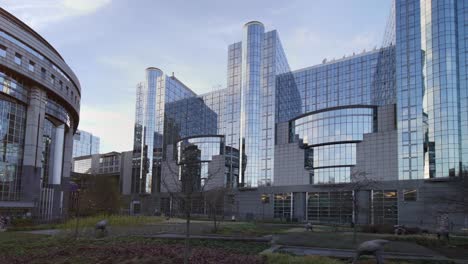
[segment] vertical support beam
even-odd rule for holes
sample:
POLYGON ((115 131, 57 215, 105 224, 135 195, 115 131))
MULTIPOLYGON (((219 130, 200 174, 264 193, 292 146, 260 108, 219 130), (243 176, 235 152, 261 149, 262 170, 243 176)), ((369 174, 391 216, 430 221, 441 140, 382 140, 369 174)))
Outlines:
POLYGON ((55 185, 60 185, 61 183, 63 164, 63 158, 64 140, 65 126, 64 124, 57 126, 54 141, 55 142, 54 147, 54 153, 53 158, 54 156, 53 167, 53 173, 51 178, 48 182, 55 185))
POLYGON ((30 91, 29 102, 27 110, 25 138, 22 173, 22 200, 27 201, 32 201, 38 206, 40 198, 40 180, 42 164, 41 162, 42 152, 43 121, 45 113, 46 93, 37 87, 31 87, 30 91))

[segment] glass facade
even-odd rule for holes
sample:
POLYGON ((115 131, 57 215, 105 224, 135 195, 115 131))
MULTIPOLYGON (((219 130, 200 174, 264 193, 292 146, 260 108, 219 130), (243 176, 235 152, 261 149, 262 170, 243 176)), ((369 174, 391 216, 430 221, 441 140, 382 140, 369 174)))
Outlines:
POLYGON ((49 119, 45 119, 43 134, 42 162, 41 181, 42 187, 48 187, 49 181, 53 178, 52 171, 52 163, 54 159, 54 150, 56 134, 56 126, 49 119))
POLYGON ((292 220, 293 212, 293 198, 292 193, 277 193, 275 194, 274 195, 274 218, 278 218, 282 220, 292 220))
POLYGON ((92 158, 90 157, 88 158, 80 159, 76 159, 74 160, 73 171, 79 173, 87 174, 91 174, 92 164, 92 158))
MULTIPOLYGON (((225 150, 224 137, 220 136, 203 136, 199 137, 196 137, 184 139, 177 143, 177 162, 180 166, 187 162, 187 150, 191 150, 189 154, 193 154, 193 149, 195 148, 197 152, 197 156, 195 162, 200 163, 197 168, 199 170, 197 174, 200 178, 200 185, 203 186, 205 182, 211 180, 219 173, 224 173, 225 169, 223 168, 217 168, 221 171, 216 171, 216 169, 209 170, 210 163, 215 156, 224 155, 225 150)), ((182 174, 183 170, 178 171, 182 174)), ((194 162, 192 160, 188 162, 194 162)), ((179 175, 180 179, 182 175, 179 175)))
MULTIPOLYGON (((226 88, 200 95, 196 94, 174 77, 165 76, 159 69, 151 68, 147 69, 147 80, 137 87, 134 159, 135 182, 142 182, 135 190, 147 192, 158 190, 162 161, 178 157, 165 157, 170 146, 177 153, 175 144, 182 138, 206 135, 224 136, 225 154, 231 165, 232 178, 226 182, 237 182, 229 186, 252 187, 275 184, 275 178, 294 176, 274 174, 278 145, 297 144, 304 152, 304 167, 309 176, 309 184, 324 184, 350 182, 353 169, 359 166, 359 145, 368 137, 376 137, 387 133, 389 140, 395 141, 396 151, 389 147, 378 153, 384 159, 395 159, 399 172, 392 172, 392 179, 416 179, 459 176, 466 169, 468 158, 468 108, 466 42, 466 21, 468 5, 464 1, 446 0, 395 0, 392 4, 382 47, 337 59, 325 60, 320 64, 291 72, 277 30, 265 31, 264 25, 256 20, 244 25, 242 40, 228 46, 226 88), (285 134, 283 128, 286 124, 289 129, 285 134)), ((303 184, 304 175, 295 177, 303 184)), ((373 143, 384 145, 384 139, 373 143)), ((361 157, 372 152, 362 152, 361 157)))
POLYGON ((0 134, 1 138, 0 159, 0 201, 20 200, 22 190, 21 186, 21 178, 22 164, 24 149, 24 142, 26 118, 26 106, 7 99, 0 96, 0 134))
POLYGON ((87 156, 88 155, 99 154, 100 148, 100 138, 96 136, 92 135, 94 134, 81 130, 78 130, 75 134, 73 140, 73 157, 87 156))
POLYGON ((66 165, 71 163, 71 152, 72 137, 78 126, 81 89, 77 78, 58 52, 36 32, 7 11, 0 8, 0 132, 2 145, 0 149, 0 214, 4 216, 32 217, 39 220, 58 220, 67 214, 66 201, 69 188, 67 179, 71 174, 66 165), (57 84, 65 84, 67 91, 62 90, 57 84), (41 69, 40 74, 34 74, 36 67, 41 69))
POLYGON ((247 166, 246 170, 240 174, 240 180, 248 186, 252 186, 255 181, 255 185, 260 179, 260 174, 261 166, 260 162, 261 134, 261 104, 262 62, 264 35, 264 25, 256 21, 247 23, 244 27, 244 37, 242 43, 242 72, 241 103, 240 136, 240 154, 248 156, 247 166))
POLYGON ((320 222, 346 224, 350 224, 353 220, 353 195, 352 191, 343 191, 341 192, 313 192, 307 193, 307 220, 320 223, 320 222))
POLYGON ((396 190, 372 190, 371 195, 371 213, 372 211, 371 218, 372 216, 371 223, 374 224, 387 224, 394 225, 398 223, 398 196, 396 190))
POLYGON ((337 110, 333 110, 317 113, 313 113, 301 118, 296 119, 290 123, 290 142, 294 142, 300 140, 302 144, 309 146, 324 144, 335 142, 354 141, 362 141, 364 133, 371 133, 375 131, 374 119, 376 119, 373 108, 348 107, 346 108, 337 110))
POLYGON ((305 168, 312 171, 311 184, 350 182, 351 176, 351 169, 356 163, 356 144, 362 141, 364 134, 369 133, 376 132, 376 116, 374 107, 353 106, 349 106, 344 108, 340 107, 327 111, 318 111, 310 113, 293 120, 289 124, 289 142, 299 142, 300 146, 308 149, 305 152, 305 168))
POLYGON ((396 38, 397 88, 398 101, 397 106, 399 137, 399 179, 414 179, 448 177, 459 176, 461 171, 465 166, 466 144, 462 143, 468 133, 466 127, 467 114, 466 85, 466 30, 466 3, 462 1, 449 0, 445 1, 423 0, 402 1, 396 0, 396 38))

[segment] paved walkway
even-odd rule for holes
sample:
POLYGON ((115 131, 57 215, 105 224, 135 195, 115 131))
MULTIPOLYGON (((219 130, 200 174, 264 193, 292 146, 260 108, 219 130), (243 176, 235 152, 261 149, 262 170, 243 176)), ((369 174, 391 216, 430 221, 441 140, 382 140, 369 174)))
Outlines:
MULTIPOLYGON (((356 251, 352 250, 338 249, 318 248, 291 246, 276 245, 271 248, 266 250, 261 253, 284 252, 300 256, 309 255, 332 257, 341 258, 345 259, 346 258, 350 259, 354 257, 356 251)), ((394 252, 384 252, 384 258, 389 259, 414 260, 425 260, 448 261, 454 261, 457 263, 467 263, 466 261, 460 260, 459 261, 447 258, 441 255, 436 254, 432 255, 427 255, 413 254, 394 252)))
MULTIPOLYGON (((219 240, 232 241, 265 242, 269 242, 271 239, 271 237, 241 237, 231 236, 209 235, 192 235, 191 234, 190 239, 209 240, 219 240)), ((152 235, 146 236, 142 236, 147 238, 168 239, 185 239, 185 235, 183 234, 169 234, 164 234, 152 235)))
POLYGON ((59 229, 43 229, 45 230, 40 230, 24 231, 18 231, 21 232, 33 234, 46 235, 57 235, 57 234, 62 231, 59 229))

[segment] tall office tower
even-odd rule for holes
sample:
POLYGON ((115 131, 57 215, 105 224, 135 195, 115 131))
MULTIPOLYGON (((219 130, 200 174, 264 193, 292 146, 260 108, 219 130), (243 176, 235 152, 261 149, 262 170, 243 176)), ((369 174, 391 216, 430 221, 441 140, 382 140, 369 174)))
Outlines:
POLYGON ((0 157, 0 215, 17 215, 22 217, 26 215, 45 220, 62 218, 67 212, 70 168, 74 134, 78 126, 81 91, 78 79, 59 53, 40 35, 24 23, 0 7, 0 134, 1 138, 0 157))
POLYGON ((203 132, 211 130, 211 133, 216 133, 210 125, 216 125, 216 121, 211 122, 207 127, 203 120, 190 116, 199 113, 205 113, 202 108, 206 108, 199 98, 195 98, 196 94, 175 77, 165 75, 161 70, 151 67, 146 69, 146 81, 137 85, 137 91, 136 114, 135 120, 134 137, 134 153, 132 179, 132 193, 150 193, 160 191, 161 185, 161 169, 166 158, 167 146, 174 146, 177 140, 193 133, 203 134, 203 132), (199 109, 198 113, 195 109, 199 109))
POLYGON ((468 5, 465 1, 445 0, 447 1, 419 0, 404 1, 396 0, 396 44, 398 129, 399 153, 399 179, 412 179, 450 177, 457 176, 466 169, 468 162, 468 103, 467 99, 466 48, 467 13, 468 5))
POLYGON ((277 119, 276 102, 277 89, 276 84, 276 75, 290 71, 277 31, 265 32, 263 24, 257 21, 252 21, 244 25, 244 34, 242 42, 233 44, 229 47, 228 76, 228 87, 227 106, 230 111, 226 111, 225 132, 228 136, 227 144, 240 150, 240 155, 247 157, 246 168, 240 171, 239 183, 244 186, 270 185, 274 178, 274 171, 273 167, 274 161, 275 123, 277 119))
POLYGON ((91 133, 81 130, 77 130, 73 138, 73 158, 75 157, 91 155, 95 154, 99 154, 100 150, 100 138, 96 136, 95 136, 91 133))

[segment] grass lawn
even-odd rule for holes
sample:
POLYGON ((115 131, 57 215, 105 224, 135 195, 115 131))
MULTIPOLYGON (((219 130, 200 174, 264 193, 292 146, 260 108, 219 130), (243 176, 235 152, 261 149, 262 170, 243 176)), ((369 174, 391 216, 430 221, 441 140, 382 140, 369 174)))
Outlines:
MULTIPOLYGON (((266 262, 268 264, 346 264, 350 263, 350 260, 342 260, 325 257, 317 256, 293 256, 286 254, 279 254, 276 253, 272 254, 266 254, 267 259, 266 262)), ((390 261, 386 260, 385 263, 390 264, 447 264, 447 262, 427 261, 394 261, 396 260, 390 261)), ((360 264, 375 264, 375 259, 361 259, 357 262, 360 264)))
MULTIPOLYGON (((4 231, 0 236, 0 263, 128 263, 181 263, 183 259, 183 241, 177 240, 161 240, 140 238, 136 237, 93 239, 81 239, 76 241, 71 239, 4 231)), ((192 263, 238 263, 249 264, 264 263, 262 257, 257 254, 270 246, 266 243, 223 241, 212 241, 192 240, 192 263)))
MULTIPOLYGON (((110 238, 98 239, 81 239, 76 241, 68 238, 48 236, 14 232, 2 232, 0 236, 0 263, 30 263, 34 264, 43 263, 75 264, 88 263, 125 263, 129 264, 144 263, 159 263, 166 264, 183 262, 183 240, 163 240, 135 237, 110 238)), ((269 264, 306 264, 310 263, 321 264, 333 264, 348 263, 349 260, 343 260, 313 256, 299 257, 286 254, 268 254, 260 257, 259 253, 269 247, 267 243, 223 241, 191 240, 192 255, 190 263, 269 264)), ((395 264, 399 263, 418 264, 427 264, 436 262, 412 262, 404 261, 400 262, 388 261, 386 263, 395 264)), ((374 260, 362 260, 358 263, 375 263, 374 260)))
MULTIPOLYGON (((123 215, 125 216, 113 215, 109 216, 103 215, 94 216, 81 218, 78 221, 79 228, 91 227, 95 227, 96 223, 104 219, 108 220, 110 226, 128 226, 150 224, 159 223, 163 222, 164 218, 163 217, 149 216, 129 216, 123 215)), ((76 224, 76 219, 70 219, 64 223, 56 225, 56 228, 63 229, 71 229, 75 228, 76 224)))
POLYGON ((323 248, 354 249, 361 243, 368 240, 377 239, 384 239, 392 241, 385 246, 385 250, 389 252, 411 253, 425 255, 433 254, 435 252, 450 258, 468 259, 468 238, 458 237, 452 237, 450 243, 439 240, 434 236, 417 235, 399 236, 384 234, 357 233, 357 244, 353 243, 353 233, 349 232, 289 232, 287 233, 279 234, 276 243, 283 245, 316 247, 323 248))
MULTIPOLYGON (((105 215, 97 215, 99 216, 81 217, 78 220, 78 226, 80 229, 84 228, 95 227, 96 223, 104 219, 108 220, 110 226, 134 226, 152 224, 159 223, 163 222, 164 218, 163 217, 147 216, 135 216, 105 215)), ((76 218, 72 218, 63 223, 57 224, 48 224, 30 225, 14 227, 9 228, 9 231, 26 231, 33 230, 56 229, 74 229, 76 226, 76 218)))

